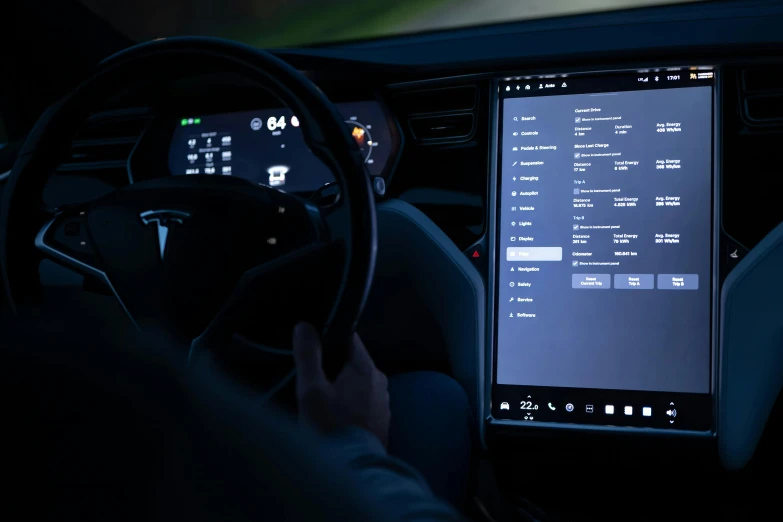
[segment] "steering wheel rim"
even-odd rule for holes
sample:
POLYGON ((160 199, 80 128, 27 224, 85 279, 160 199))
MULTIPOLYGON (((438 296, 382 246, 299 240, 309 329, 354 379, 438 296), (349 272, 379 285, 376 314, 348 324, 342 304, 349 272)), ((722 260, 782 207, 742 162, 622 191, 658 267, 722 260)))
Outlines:
MULTIPOLYGON (((351 338, 367 298, 373 277, 377 244, 374 196, 363 160, 356 145, 347 132, 342 118, 326 96, 308 79, 288 64, 268 53, 245 45, 215 38, 181 37, 153 41, 135 46, 114 55, 103 61, 94 75, 43 114, 25 141, 4 190, 0 229, 0 268, 11 309, 16 312, 27 295, 41 293, 36 263, 29 263, 30 259, 40 259, 41 240, 47 233, 41 226, 43 188, 68 149, 76 130, 85 121, 96 99, 104 102, 107 95, 145 75, 158 74, 170 82, 193 74, 186 65, 198 61, 201 71, 213 69, 220 72, 239 73, 273 94, 296 113, 307 145, 332 171, 341 187, 340 208, 349 222, 344 224, 344 260, 340 283, 332 308, 323 326, 324 360, 328 373, 335 374, 347 357, 351 338), (38 249, 32 238, 38 238, 38 249)), ((220 329, 212 322, 194 344, 205 343, 216 336, 220 329)), ((218 316, 226 314, 225 305, 218 316)))

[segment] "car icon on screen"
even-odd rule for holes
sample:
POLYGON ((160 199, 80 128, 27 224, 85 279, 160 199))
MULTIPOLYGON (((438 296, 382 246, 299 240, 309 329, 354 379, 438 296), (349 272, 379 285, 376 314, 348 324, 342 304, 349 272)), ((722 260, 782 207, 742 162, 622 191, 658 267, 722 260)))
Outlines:
POLYGON ((266 169, 269 176, 269 185, 274 187, 275 186, 281 186, 285 184, 286 180, 286 175, 290 170, 288 166, 282 165, 276 165, 266 169))
POLYGON ((510 410, 510 406, 508 402, 502 402, 500 406, 500 409, 503 410, 510 410))

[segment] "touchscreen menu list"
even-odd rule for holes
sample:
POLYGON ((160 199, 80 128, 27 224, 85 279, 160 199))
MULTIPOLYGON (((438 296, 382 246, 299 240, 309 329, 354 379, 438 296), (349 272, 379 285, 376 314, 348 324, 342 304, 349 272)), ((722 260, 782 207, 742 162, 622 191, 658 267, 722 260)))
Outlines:
POLYGON ((712 224, 712 86, 701 85, 680 88, 506 98, 501 100, 497 251, 498 256, 496 384, 511 385, 691 393, 710 393, 712 224))

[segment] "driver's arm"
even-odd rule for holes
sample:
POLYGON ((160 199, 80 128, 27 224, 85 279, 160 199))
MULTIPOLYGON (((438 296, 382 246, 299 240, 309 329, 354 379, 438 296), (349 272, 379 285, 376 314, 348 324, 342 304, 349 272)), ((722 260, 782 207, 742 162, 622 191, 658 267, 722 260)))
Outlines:
MULTIPOLYGON (((184 376, 176 362, 181 352, 163 338, 139 339, 131 332, 112 341, 99 335, 83 335, 95 327, 86 318, 65 309, 55 322, 35 320, 1 325, 0 389, 6 401, 38 422, 18 422, 16 453, 27 456, 38 454, 42 445, 78 455, 83 468, 109 470, 100 480, 73 472, 62 473, 67 482, 48 486, 103 495, 102 486, 114 484, 135 494, 133 509, 119 501, 112 508, 129 510, 126 517, 149 510, 138 518, 205 520, 243 520, 404 521, 442 521, 462 518, 448 504, 433 496, 424 480, 411 467, 388 455, 381 440, 367 426, 389 426, 386 421, 367 423, 357 411, 334 418, 348 422, 324 434, 298 424, 287 415, 259 404, 257 397, 242 392, 233 381, 211 365, 193 368, 184 376), (70 437, 81 442, 70 447, 59 439, 64 426, 69 434, 77 433, 82 421, 84 437, 70 437), (108 434, 96 442, 94 424, 108 434), (49 419, 46 414, 63 410, 69 415, 49 419), (95 410, 105 402, 118 411, 95 410), (117 458, 129 452, 132 459, 117 458)), ((364 376, 376 375, 368 367, 354 363, 353 370, 364 376)), ((71 503, 79 511, 90 506, 71 503)), ((45 492, 48 484, 40 484, 39 492, 45 492)), ((56 468, 58 459, 46 463, 56 468)))
POLYGON ((343 462, 348 471, 362 486, 361 494, 366 495, 377 509, 388 520, 411 521, 453 521, 462 519, 452 506, 434 496, 426 482, 417 471, 403 461, 390 456, 377 438, 367 431, 360 428, 351 428, 331 438, 329 445, 338 461, 343 462))
POLYGON ((460 518, 450 506, 433 495, 425 480, 409 465, 387 454, 386 450, 391 419, 387 378, 375 365, 358 335, 354 335, 349 360, 334 382, 328 380, 323 372, 321 343, 316 329, 306 324, 299 324, 294 331, 293 346, 297 370, 297 395, 301 420, 325 434, 326 443, 340 466, 347 469, 364 493, 370 493, 375 506, 391 520, 452 520, 460 518))
POLYGON ((247 471, 252 476, 231 475, 228 487, 250 482, 256 484, 256 508, 265 513, 264 520, 275 512, 293 520, 431 522, 463 520, 461 515, 446 502, 434 496, 424 479, 410 466, 388 454, 384 444, 385 436, 377 431, 388 427, 388 394, 385 387, 385 378, 378 380, 377 370, 366 365, 370 360, 361 345, 334 383, 325 380, 313 388, 320 380, 311 363, 320 363, 320 347, 313 329, 296 330, 294 346, 299 378, 300 412, 306 412, 305 425, 298 425, 289 417, 264 408, 248 397, 232 393, 232 384, 221 374, 207 371, 201 384, 191 388, 196 395, 206 392, 205 400, 195 401, 208 408, 201 410, 218 439, 209 444, 211 458, 229 458, 234 466, 247 471), (312 407, 320 405, 322 416, 313 415, 312 407), (306 351, 316 345, 319 350, 306 351), (316 355, 318 360, 307 358, 316 355))

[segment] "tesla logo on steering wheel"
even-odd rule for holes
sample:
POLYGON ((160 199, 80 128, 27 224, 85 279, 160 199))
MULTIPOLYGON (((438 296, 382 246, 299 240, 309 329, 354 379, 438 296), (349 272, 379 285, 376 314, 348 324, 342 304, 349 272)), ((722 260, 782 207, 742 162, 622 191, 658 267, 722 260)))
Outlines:
POLYGON ((163 261, 166 248, 170 224, 175 223, 182 224, 184 219, 190 217, 190 214, 186 212, 173 210, 151 210, 140 213, 140 217, 144 225, 148 225, 154 222, 157 227, 157 232, 161 262, 163 261))

